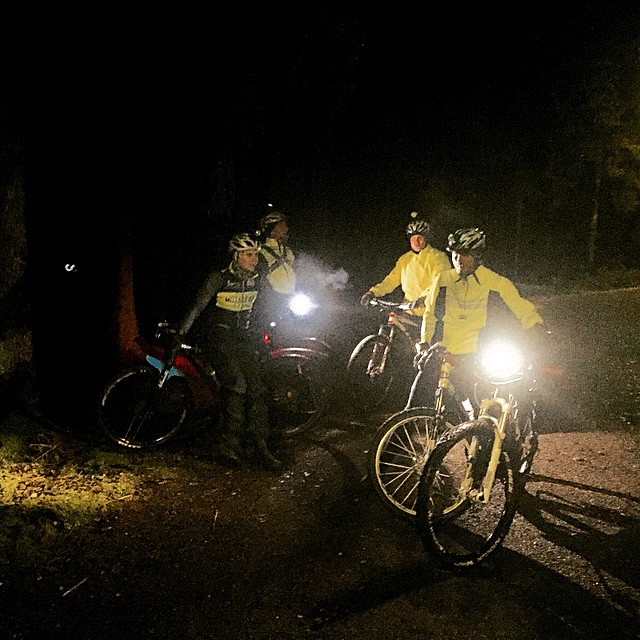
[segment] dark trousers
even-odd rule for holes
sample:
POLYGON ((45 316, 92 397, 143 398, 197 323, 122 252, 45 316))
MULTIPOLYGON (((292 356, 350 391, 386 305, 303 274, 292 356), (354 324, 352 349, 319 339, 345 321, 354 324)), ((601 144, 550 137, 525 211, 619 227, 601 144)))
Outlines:
POLYGON ((198 340, 203 356, 214 368, 221 387, 221 409, 219 433, 221 441, 237 446, 244 441, 266 440, 269 434, 268 410, 265 400, 266 387, 264 383, 261 359, 258 346, 248 333, 223 327, 216 327, 215 331, 210 332, 206 340, 198 340))

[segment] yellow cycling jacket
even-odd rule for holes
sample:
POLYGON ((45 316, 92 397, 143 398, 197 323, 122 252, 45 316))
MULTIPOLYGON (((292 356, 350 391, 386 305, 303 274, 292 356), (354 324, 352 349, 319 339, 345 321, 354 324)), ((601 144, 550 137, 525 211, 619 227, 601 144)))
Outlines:
MULTIPOLYGON (((391 272, 379 283, 369 289, 377 297, 381 297, 393 291, 401 285, 405 301, 412 301, 421 296, 441 271, 451 269, 451 264, 448 256, 445 252, 428 245, 419 253, 410 251, 400 256, 391 272)), ((433 316, 427 321, 432 334, 435 327, 435 318, 433 316)), ((422 316, 425 309, 421 308, 407 313, 418 316, 422 316)))
MULTIPOLYGON (((381 297, 390 293, 400 285, 404 294, 404 301, 413 301, 422 295, 441 271, 451 269, 451 264, 446 253, 431 246, 427 246, 419 253, 410 251, 400 256, 391 272, 379 283, 369 289, 377 297, 381 297)), ((425 310, 421 308, 412 312, 417 315, 422 315, 425 310)))
POLYGON ((454 269, 445 270, 434 280, 432 285, 425 293, 425 306, 423 318, 421 337, 422 342, 431 342, 433 335, 433 323, 428 321, 434 316, 435 301, 441 288, 446 288, 445 309, 443 320, 443 335, 441 343, 452 354, 466 354, 476 352, 479 333, 487 321, 487 311, 489 294, 493 291, 499 294, 502 299, 520 322, 524 329, 528 329, 543 322, 534 304, 522 297, 513 283, 508 279, 481 265, 473 274, 463 279, 454 269))
POLYGON ((277 292, 283 294, 289 294, 294 292, 296 283, 296 275, 293 268, 293 264, 295 259, 293 252, 287 247, 283 247, 273 238, 267 238, 263 244, 261 250, 261 255, 266 263, 266 277, 272 288, 277 292))

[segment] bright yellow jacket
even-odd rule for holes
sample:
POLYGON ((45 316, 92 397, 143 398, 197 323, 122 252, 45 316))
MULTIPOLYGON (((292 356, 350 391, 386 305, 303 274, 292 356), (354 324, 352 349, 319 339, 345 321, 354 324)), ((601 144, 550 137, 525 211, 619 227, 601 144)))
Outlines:
MULTIPOLYGON (((380 282, 369 289, 377 297, 381 297, 390 293, 400 286, 404 294, 404 301, 413 301, 422 295, 440 272, 451 268, 451 263, 448 256, 445 252, 428 245, 417 254, 411 250, 400 256, 391 272, 380 282)), ((421 308, 407 313, 418 316, 422 316, 425 309, 421 308)), ((429 323, 432 335, 435 326, 435 318, 430 318, 429 323)))
MULTIPOLYGON (((431 246, 428 246, 418 253, 410 251, 400 256, 392 270, 381 282, 369 288, 376 297, 381 297, 390 293, 400 286, 403 292, 405 301, 412 301, 423 295, 424 291, 429 288, 434 279, 440 272, 451 268, 451 263, 447 253, 431 246)), ((424 310, 422 308, 413 312, 416 315, 422 315, 424 310)))
POLYGON ((432 286, 425 293, 425 301, 421 337, 422 342, 431 342, 433 335, 433 323, 428 321, 434 317, 434 305, 441 288, 446 287, 445 306, 443 321, 443 335, 441 343, 452 354, 467 354, 477 352, 477 344, 480 331, 486 325, 489 293, 493 291, 499 294, 502 299, 520 322, 524 329, 528 329, 543 322, 534 304, 522 297, 513 283, 508 279, 481 265, 473 274, 464 279, 453 269, 442 272, 433 282, 432 286))
POLYGON ((274 238, 267 238, 264 242, 261 249, 261 254, 266 262, 267 268, 267 280, 275 291, 282 294, 289 294, 295 292, 296 280, 296 276, 293 266, 295 258, 294 254, 290 248, 281 246, 274 238))

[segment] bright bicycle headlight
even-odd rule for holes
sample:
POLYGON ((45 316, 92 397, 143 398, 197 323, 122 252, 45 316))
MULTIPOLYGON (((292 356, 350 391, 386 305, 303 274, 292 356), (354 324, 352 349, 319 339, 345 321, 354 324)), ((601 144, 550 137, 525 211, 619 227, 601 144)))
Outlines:
POLYGON ((298 293, 289 300, 289 308, 294 315, 299 316, 306 316, 314 309, 318 306, 304 293, 298 293))
POLYGON ((496 341, 482 351, 480 359, 480 364, 483 374, 487 377, 494 383, 505 383, 519 379, 523 374, 523 370, 525 363, 525 358, 524 354, 518 347, 511 343, 504 341, 496 341))

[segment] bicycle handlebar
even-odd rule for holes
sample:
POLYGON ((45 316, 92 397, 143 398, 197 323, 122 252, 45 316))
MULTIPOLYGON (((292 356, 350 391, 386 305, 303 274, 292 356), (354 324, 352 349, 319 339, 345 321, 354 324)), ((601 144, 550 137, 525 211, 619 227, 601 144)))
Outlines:
POLYGON ((369 301, 369 305, 374 306, 379 306, 389 308, 396 308, 405 311, 410 309, 410 302, 403 302, 399 303, 377 298, 374 298, 369 301))

